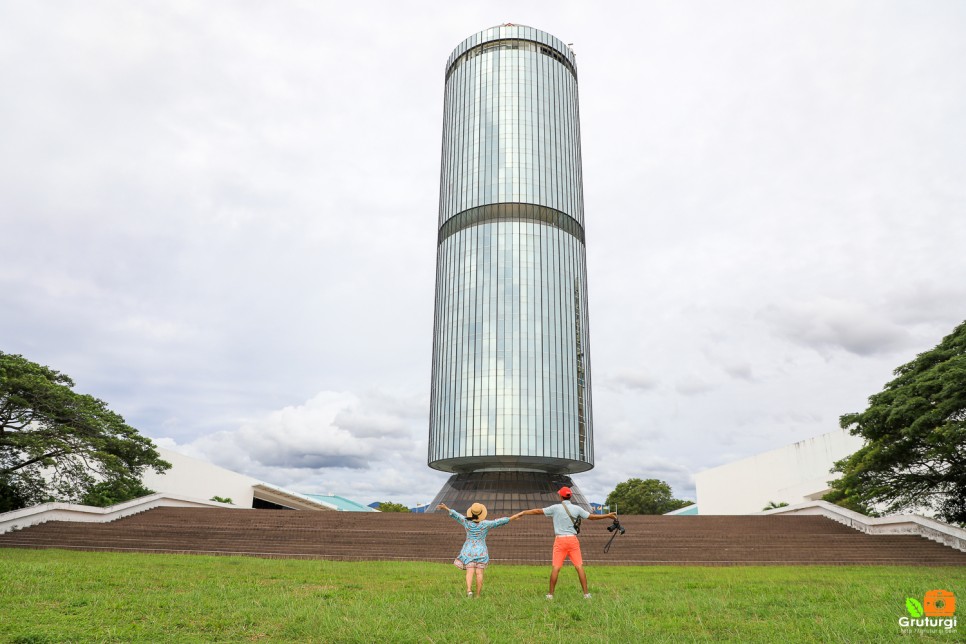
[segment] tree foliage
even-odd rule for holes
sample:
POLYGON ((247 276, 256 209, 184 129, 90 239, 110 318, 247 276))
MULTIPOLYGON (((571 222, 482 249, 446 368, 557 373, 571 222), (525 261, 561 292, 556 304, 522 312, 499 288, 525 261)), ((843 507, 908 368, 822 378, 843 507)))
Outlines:
POLYGON ((766 511, 783 507, 788 507, 790 503, 784 502, 776 502, 772 500, 767 503, 762 509, 762 511, 766 511))
POLYGON ((128 478, 114 478, 98 482, 88 488, 80 499, 81 504, 100 507, 106 507, 136 498, 153 494, 154 491, 145 487, 140 480, 128 478))
POLYGON ((0 352, 0 512, 48 501, 93 502, 100 504, 113 504, 148 493, 141 483, 141 474, 149 467, 160 473, 171 466, 161 458, 150 439, 141 435, 101 400, 73 391, 74 383, 68 376, 17 355, 0 352))
POLYGON ((617 485, 615 489, 607 496, 606 503, 611 510, 615 510, 622 514, 644 514, 651 515, 662 514, 691 505, 693 502, 674 498, 670 485, 663 481, 655 479, 646 479, 632 478, 617 485))
POLYGON ((835 464, 834 470, 844 475, 830 483, 832 490, 824 499, 867 513, 874 507, 889 512, 930 510, 946 522, 966 524, 966 321, 933 348, 894 370, 896 377, 880 392, 870 397, 868 408, 864 412, 842 415, 841 427, 865 439, 865 444, 855 453, 835 464))
POLYGON ((384 512, 403 512, 407 513, 411 510, 406 506, 400 503, 388 502, 381 502, 378 507, 379 511, 384 512))

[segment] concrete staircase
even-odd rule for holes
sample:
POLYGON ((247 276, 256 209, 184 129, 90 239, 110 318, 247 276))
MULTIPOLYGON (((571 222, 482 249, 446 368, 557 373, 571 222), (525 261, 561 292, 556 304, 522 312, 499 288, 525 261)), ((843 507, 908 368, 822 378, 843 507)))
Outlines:
MULTIPOLYGON (((99 551, 124 551, 347 560, 410 560, 451 563, 463 543, 464 531, 458 523, 443 514, 356 513, 165 507, 155 509, 108 523, 53 521, 0 535, 0 547, 59 548, 99 551)), ((586 563, 604 565, 966 565, 966 553, 914 535, 868 535, 821 516, 772 516, 628 516, 621 519, 627 533, 615 537, 608 554, 602 550, 612 534, 606 530, 611 521, 584 521, 580 540, 586 563)), ((553 537, 550 519, 529 515, 491 532, 487 540, 494 563, 548 564, 553 537)))

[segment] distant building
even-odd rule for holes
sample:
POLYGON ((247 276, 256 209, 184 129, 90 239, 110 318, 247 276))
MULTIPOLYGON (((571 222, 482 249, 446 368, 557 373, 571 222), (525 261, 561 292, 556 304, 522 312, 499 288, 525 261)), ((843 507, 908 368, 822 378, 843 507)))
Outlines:
POLYGON ((830 490, 828 481, 836 477, 830 471, 835 462, 857 451, 863 444, 863 439, 851 435, 845 430, 838 430, 694 474, 698 505, 701 515, 728 514, 747 514, 761 512, 769 502, 793 504, 811 500, 818 500, 830 490))
MULTIPOLYGON (((338 495, 322 495, 305 493, 302 495, 325 504, 332 506, 339 511, 350 512, 375 512, 379 510, 371 506, 367 506, 338 495)), ((378 502, 374 505, 378 506, 378 502)))
POLYGON ((687 506, 665 513, 665 516, 691 516, 699 514, 699 509, 697 504, 692 504, 687 506))

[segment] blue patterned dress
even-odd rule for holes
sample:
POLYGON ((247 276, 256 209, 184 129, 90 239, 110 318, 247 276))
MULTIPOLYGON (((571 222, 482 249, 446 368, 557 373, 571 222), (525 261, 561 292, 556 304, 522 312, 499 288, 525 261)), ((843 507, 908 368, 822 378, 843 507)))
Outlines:
POLYGON ((472 521, 451 509, 448 513, 466 529, 466 540, 458 556, 454 561, 454 565, 463 570, 468 567, 485 568, 489 561, 488 551, 485 540, 488 533, 491 529, 505 525, 510 521, 509 517, 505 517, 491 521, 482 521, 478 523, 472 521))

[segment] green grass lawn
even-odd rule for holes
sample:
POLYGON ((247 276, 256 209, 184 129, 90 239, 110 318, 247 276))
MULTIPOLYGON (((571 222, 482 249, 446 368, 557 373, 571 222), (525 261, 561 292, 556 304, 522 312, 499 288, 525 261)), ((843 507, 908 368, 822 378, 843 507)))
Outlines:
MULTIPOLYGON (((922 599, 927 589, 942 588, 958 594, 966 606, 966 568, 857 567, 587 567, 593 600, 583 600, 573 569, 564 568, 554 602, 544 599, 549 567, 491 565, 482 599, 465 598, 463 572, 444 564, 365 562, 359 563, 226 557, 73 552, 60 550, 0 549, 0 642, 131 641, 215 642, 222 641, 408 642, 679 642, 702 641, 767 642, 891 642, 902 637, 898 619, 905 614, 906 597, 922 599)), ((966 634, 966 622, 953 633, 912 633, 912 639, 962 640, 966 634)))

